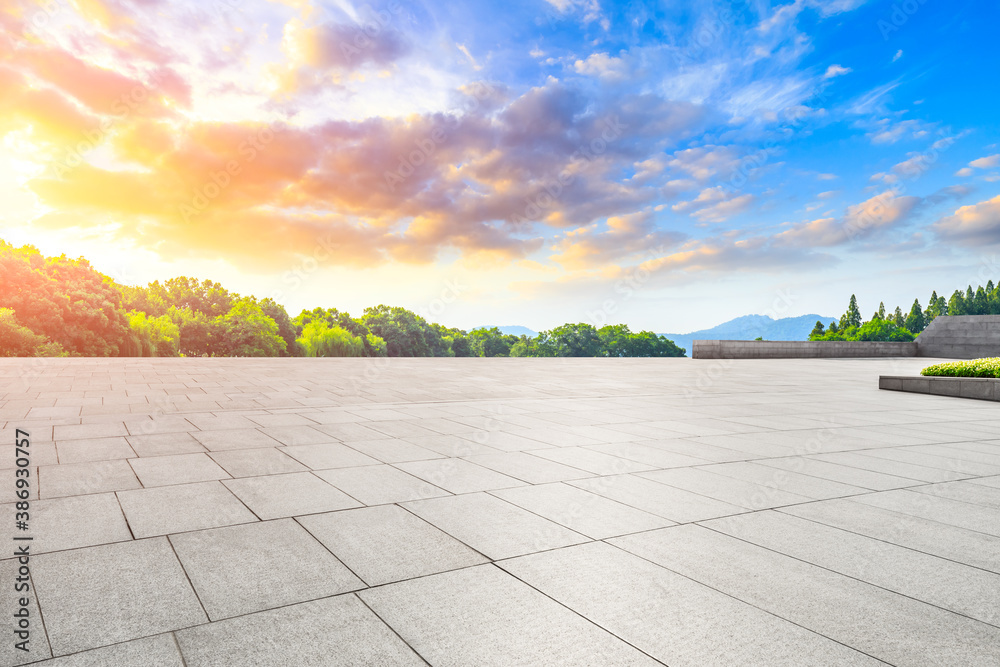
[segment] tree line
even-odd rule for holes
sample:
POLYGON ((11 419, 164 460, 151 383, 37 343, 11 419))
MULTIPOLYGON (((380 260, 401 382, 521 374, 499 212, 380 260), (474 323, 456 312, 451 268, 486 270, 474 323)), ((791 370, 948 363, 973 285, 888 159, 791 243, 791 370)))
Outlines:
POLYGON ((980 285, 974 291, 970 284, 965 291, 955 290, 948 299, 933 290, 925 309, 921 305, 919 299, 915 299, 908 313, 904 313, 898 305, 892 313, 887 313, 884 302, 880 303, 879 308, 868 321, 863 321, 856 297, 852 294, 846 312, 837 320, 832 321, 827 325, 818 320, 808 340, 911 341, 920 333, 938 316, 1000 314, 1000 285, 995 285, 991 279, 985 286, 980 285))
POLYGON ((17 248, 0 240, 0 356, 115 356, 144 357, 198 356, 499 357, 683 357, 686 351, 664 337, 648 331, 632 332, 627 325, 608 325, 599 329, 587 323, 565 324, 532 337, 505 334, 496 327, 467 331, 430 322, 408 309, 383 305, 366 308, 359 318, 331 307, 305 310, 293 319, 275 299, 240 295, 213 281, 179 277, 142 286, 121 285, 93 268, 85 258, 45 257, 31 245, 17 248))

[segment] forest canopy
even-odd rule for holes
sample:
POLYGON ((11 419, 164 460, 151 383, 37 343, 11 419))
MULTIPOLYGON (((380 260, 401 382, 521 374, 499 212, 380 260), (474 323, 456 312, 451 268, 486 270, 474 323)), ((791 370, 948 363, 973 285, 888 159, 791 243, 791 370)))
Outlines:
POLYGON ((625 325, 608 325, 599 329, 587 323, 568 323, 532 337, 505 334, 496 327, 467 331, 434 323, 405 308, 380 305, 366 308, 358 318, 334 308, 306 309, 293 319, 274 299, 240 295, 213 281, 179 277, 142 286, 121 285, 94 269, 85 258, 46 257, 30 245, 18 248, 0 240, 0 356, 117 356, 140 357, 199 356, 478 357, 680 357, 686 352, 664 337, 648 331, 634 333, 625 325))

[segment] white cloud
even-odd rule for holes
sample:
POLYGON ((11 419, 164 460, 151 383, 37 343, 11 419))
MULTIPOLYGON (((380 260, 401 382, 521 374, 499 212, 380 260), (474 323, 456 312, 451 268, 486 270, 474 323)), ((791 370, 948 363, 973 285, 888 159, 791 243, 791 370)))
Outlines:
POLYGON ((900 59, 903 55, 903 50, 901 49, 896 52, 892 59, 892 62, 895 62, 900 59))
POLYGON ((981 169, 985 169, 1000 166, 1000 154, 997 154, 977 159, 970 162, 969 166, 981 169))
POLYGON ((823 77, 825 79, 830 79, 839 76, 845 75, 851 72, 852 68, 844 67, 838 64, 833 64, 828 67, 823 77))
POLYGON ((962 177, 968 177, 973 175, 974 171, 972 168, 966 167, 955 172, 955 176, 962 177))
POLYGON ((585 60, 577 60, 574 64, 574 69, 577 73, 589 76, 596 76, 605 79, 624 79, 626 75, 626 67, 624 61, 620 58, 611 56, 607 53, 593 53, 585 60))

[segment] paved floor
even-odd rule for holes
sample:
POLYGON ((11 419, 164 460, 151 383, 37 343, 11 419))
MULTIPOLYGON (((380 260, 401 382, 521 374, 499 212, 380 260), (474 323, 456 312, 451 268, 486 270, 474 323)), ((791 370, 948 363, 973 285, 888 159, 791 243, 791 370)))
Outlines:
MULTIPOLYGON (((927 360, 769 360, 763 361, 484 359, 446 360, 22 360, 0 359, 1 468, 14 466, 13 429, 28 429, 32 437, 31 570, 31 653, 15 651, 9 630, 0 649, 0 664, 88 665, 618 665, 1000 665, 1000 404, 876 390, 878 374, 914 374, 927 360)), ((3 619, 13 619, 16 561, 0 560, 3 619)), ((3 495, 13 500, 14 470, 3 471, 3 495)), ((14 534, 13 504, 3 505, 7 539, 14 534)))

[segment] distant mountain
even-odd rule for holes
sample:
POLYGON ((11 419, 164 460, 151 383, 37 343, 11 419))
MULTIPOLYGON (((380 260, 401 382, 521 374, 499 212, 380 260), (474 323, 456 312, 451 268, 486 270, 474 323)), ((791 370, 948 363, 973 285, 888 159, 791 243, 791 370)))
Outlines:
POLYGON ((776 319, 763 315, 748 315, 736 318, 712 328, 684 334, 661 334, 687 350, 687 356, 691 356, 693 340, 753 340, 760 337, 766 340, 785 341, 806 340, 817 320, 828 323, 839 318, 809 314, 796 317, 776 319))
MULTIPOLYGON (((511 325, 507 326, 496 326, 503 334, 512 334, 518 336, 525 335, 529 337, 533 337, 537 336, 537 332, 523 326, 515 325, 511 325)), ((486 329, 493 328, 493 324, 489 326, 484 326, 476 327, 473 329, 486 329)))

